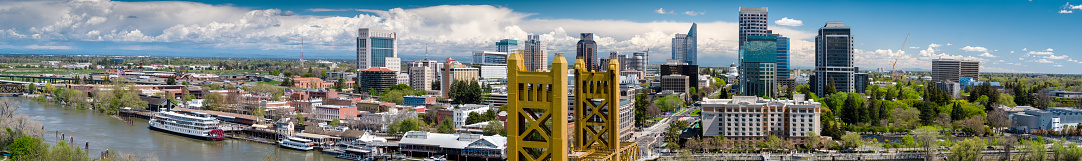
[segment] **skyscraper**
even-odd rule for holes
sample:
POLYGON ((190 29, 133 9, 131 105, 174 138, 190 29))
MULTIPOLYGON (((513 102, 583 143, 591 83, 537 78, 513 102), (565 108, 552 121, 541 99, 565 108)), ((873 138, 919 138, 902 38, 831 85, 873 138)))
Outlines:
POLYGON ((438 69, 438 64, 436 60, 431 60, 425 59, 407 63, 407 70, 409 73, 410 81, 409 85, 416 90, 431 90, 432 85, 436 80, 438 69))
POLYGON ((646 57, 647 57, 644 52, 634 52, 629 65, 629 69, 633 69, 637 71, 645 71, 645 69, 647 62, 646 57))
POLYGON ((548 71, 548 65, 546 51, 546 47, 543 41, 540 40, 539 35, 534 34, 530 34, 524 44, 525 48, 523 52, 524 63, 527 70, 532 72, 537 71, 537 72, 544 71, 548 71))
POLYGON ((507 53, 511 51, 512 50, 517 50, 518 48, 518 41, 513 39, 504 39, 497 42, 497 52, 502 52, 507 53))
POLYGON ((687 34, 676 34, 672 41, 672 59, 679 60, 689 65, 697 65, 697 24, 693 23, 690 30, 687 34))
POLYGON ((823 27, 819 29, 818 34, 815 39, 816 43, 815 71, 814 90, 819 95, 823 95, 828 84, 833 83, 837 92, 854 92, 855 87, 854 76, 856 69, 853 65, 853 38, 850 27, 845 26, 844 22, 827 22, 823 27))
POLYGON ((794 81, 790 77, 790 71, 789 63, 790 65, 789 44, 789 38, 782 36, 784 35, 770 33, 773 31, 768 30, 771 36, 776 38, 776 46, 777 50, 776 59, 776 78, 779 84, 779 85, 783 85, 790 86, 794 85, 794 81))
POLYGON ((739 37, 738 41, 741 46, 744 43, 747 36, 764 36, 768 34, 767 31, 767 7, 755 8, 739 7, 739 37))
POLYGON ((366 69, 374 67, 384 67, 396 71, 400 71, 400 63, 397 58, 397 52, 396 47, 397 42, 396 33, 389 30, 385 30, 364 28, 360 28, 358 33, 357 42, 357 69, 366 69), (392 58, 389 62, 388 58, 392 58))
POLYGON ((596 53, 597 47, 595 42, 593 39, 593 33, 580 33, 580 39, 577 44, 576 53, 576 57, 581 57, 583 61, 585 61, 586 68, 590 71, 598 71, 599 66, 598 65, 598 58, 596 53))
POLYGON ((768 35, 766 36, 749 36, 745 37, 745 41, 740 46, 740 58, 739 77, 740 95, 749 96, 769 96, 776 97, 777 81, 777 73, 778 39, 777 35, 768 35))

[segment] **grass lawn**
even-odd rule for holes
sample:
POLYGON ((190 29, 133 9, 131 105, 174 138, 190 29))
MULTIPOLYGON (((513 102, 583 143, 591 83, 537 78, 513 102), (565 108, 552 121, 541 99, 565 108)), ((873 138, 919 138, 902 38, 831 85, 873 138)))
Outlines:
POLYGON ((281 84, 283 82, 281 81, 271 81, 269 82, 257 82, 260 84, 275 85, 276 85, 276 86, 281 84))
POLYGON ((52 68, 7 68, 5 69, 0 69, 0 74, 12 74, 25 75, 48 74, 66 75, 69 74, 84 74, 104 72, 110 69, 80 69, 76 70, 74 69, 52 68))
POLYGON ((688 115, 691 116, 699 116, 701 112, 701 109, 697 109, 690 114, 688 115))
POLYGON ((648 118, 647 121, 659 121, 665 118, 663 117, 654 117, 652 118, 648 118))

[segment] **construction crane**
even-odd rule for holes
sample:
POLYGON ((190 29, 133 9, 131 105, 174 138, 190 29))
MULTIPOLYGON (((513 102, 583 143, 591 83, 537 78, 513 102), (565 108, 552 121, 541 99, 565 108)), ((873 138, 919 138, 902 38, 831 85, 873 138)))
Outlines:
MULTIPOLYGON (((896 65, 898 61, 900 58, 901 54, 898 54, 893 62, 890 63, 892 64, 891 77, 893 79, 895 79, 896 75, 896 65)), ((901 52, 904 49, 910 35, 908 32, 907 35, 904 41, 903 42, 902 47, 897 51, 901 52)))

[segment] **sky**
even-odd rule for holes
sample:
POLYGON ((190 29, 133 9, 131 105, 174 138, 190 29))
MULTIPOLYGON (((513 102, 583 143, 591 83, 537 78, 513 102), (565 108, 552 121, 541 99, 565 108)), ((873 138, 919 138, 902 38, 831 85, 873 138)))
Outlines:
POLYGON ((700 66, 727 66, 736 61, 738 7, 769 7, 769 29, 790 38, 792 67, 808 69, 814 65, 814 38, 818 29, 829 21, 842 21, 853 29, 856 66, 864 70, 884 69, 929 70, 932 58, 949 58, 980 60, 982 72, 1003 72, 1079 74, 1081 54, 1082 0, 1046 0, 868 1, 669 1, 341 1, 319 0, 293 1, 271 0, 123 1, 95 0, 0 0, 0 53, 95 55, 129 55, 298 59, 303 49, 306 59, 354 59, 357 28, 373 28, 394 30, 399 34, 398 53, 406 61, 427 57, 437 60, 448 57, 466 61, 473 51, 495 51, 495 41, 508 38, 524 40, 528 34, 539 34, 546 43, 548 52, 574 54, 579 32, 595 33, 599 53, 619 52, 623 54, 649 50, 651 63, 661 63, 670 57, 672 36, 687 32, 693 22, 698 24, 700 66))

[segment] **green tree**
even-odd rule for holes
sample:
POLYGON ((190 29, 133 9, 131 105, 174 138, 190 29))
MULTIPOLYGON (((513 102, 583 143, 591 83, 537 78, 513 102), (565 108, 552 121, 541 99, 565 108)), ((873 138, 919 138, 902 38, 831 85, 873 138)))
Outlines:
POLYGON ((827 79, 829 79, 829 83, 827 85, 823 90, 824 90, 824 95, 830 95, 836 93, 837 93, 837 89, 835 85, 835 83, 833 79, 828 77, 827 79))
POLYGON ((452 123, 451 119, 448 118, 441 122, 437 128, 437 131, 440 133, 445 133, 449 134, 454 133, 454 125, 452 125, 452 123))
POLYGON ((818 134, 817 134, 813 131, 809 131, 806 136, 807 136, 804 143, 805 147, 806 147, 813 150, 813 151, 819 149, 820 142, 820 138, 818 134))
POLYGON ((654 104, 661 108, 662 111, 674 111, 678 109, 684 105, 685 104, 684 100, 679 97, 675 95, 668 95, 654 101, 654 104))
POLYGON ((649 99, 648 101, 645 94, 636 94, 634 97, 634 101, 635 124, 637 125, 641 125, 645 124, 645 121, 648 113, 647 113, 649 106, 649 99))
POLYGON ((335 126, 340 126, 341 124, 341 120, 337 119, 339 118, 335 118, 327 124, 335 126))
POLYGON ((920 147, 925 153, 926 158, 929 160, 936 158, 936 148, 939 148, 938 141, 939 133, 937 129, 928 126, 924 126, 917 129, 913 132, 915 141, 917 142, 920 147))
POLYGON ((975 138, 969 138, 962 141, 956 142, 950 149, 951 152, 948 156, 948 160, 955 161, 974 161, 981 160, 982 155, 981 152, 986 146, 983 140, 975 138))
POLYGON ((28 85, 27 92, 32 94, 35 93, 36 93, 36 91, 35 84, 33 83, 29 83, 28 85))
POLYGON ((297 122, 301 125, 305 125, 305 123, 306 119, 304 115, 302 115, 302 113, 298 111, 297 113, 296 111, 295 118, 299 121, 297 122))
POLYGON ((42 147, 42 140, 35 138, 30 137, 32 136, 23 135, 7 146, 12 155, 12 160, 41 160, 42 158, 44 147, 42 147))
POLYGON ((171 76, 167 78, 166 84, 169 85, 176 85, 176 80, 175 76, 171 76))
POLYGON ((483 129, 483 135, 495 135, 506 136, 506 130, 501 122, 497 121, 490 121, 483 129))
POLYGON ((342 91, 343 87, 344 89, 346 85, 346 82, 343 77, 339 77, 339 78, 335 85, 334 89, 336 89, 336 91, 342 91))
POLYGON ((856 148, 861 146, 864 145, 864 141, 861 138, 859 134, 853 132, 849 132, 842 136, 843 146, 847 149, 852 148, 856 148))
POLYGON ((480 87, 477 82, 471 81, 468 82, 464 81, 454 81, 450 87, 449 96, 456 102, 462 104, 477 104, 481 103, 482 93, 480 87))
POLYGON ((956 102, 952 104, 951 119, 952 120, 961 120, 965 119, 965 110, 963 109, 961 104, 957 102, 956 102))

